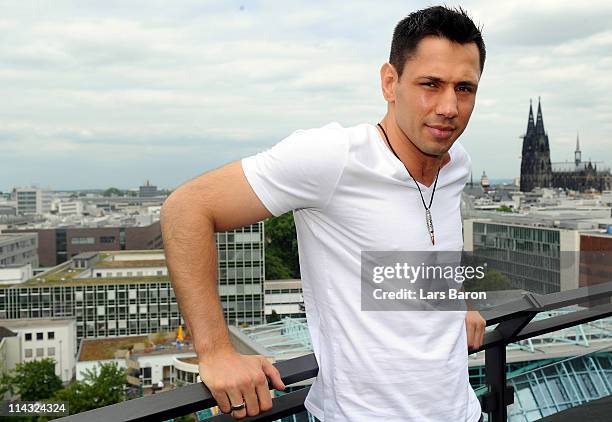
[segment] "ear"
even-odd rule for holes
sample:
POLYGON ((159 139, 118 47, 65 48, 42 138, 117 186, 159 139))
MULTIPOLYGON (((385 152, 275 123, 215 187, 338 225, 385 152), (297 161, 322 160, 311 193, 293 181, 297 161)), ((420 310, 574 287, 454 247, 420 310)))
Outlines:
POLYGON ((387 102, 395 102, 395 87, 398 80, 398 75, 396 70, 393 65, 387 62, 383 64, 380 70, 381 83, 381 87, 383 96, 387 102))

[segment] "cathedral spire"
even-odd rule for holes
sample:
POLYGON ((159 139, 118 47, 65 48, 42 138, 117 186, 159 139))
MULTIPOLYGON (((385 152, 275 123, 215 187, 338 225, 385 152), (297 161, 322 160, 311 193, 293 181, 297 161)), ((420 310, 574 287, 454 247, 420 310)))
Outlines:
POLYGON ((537 134, 539 134, 544 135, 545 133, 543 119, 541 105, 540 97, 538 97, 538 104, 537 117, 535 129, 537 134))
POLYGON ((580 165, 581 161, 581 154, 579 142, 579 134, 577 133, 576 147, 575 154, 575 165, 578 166, 580 165))
POLYGON ((532 100, 530 99, 529 115, 528 119, 527 134, 528 135, 534 131, 535 129, 534 119, 533 115, 532 100))

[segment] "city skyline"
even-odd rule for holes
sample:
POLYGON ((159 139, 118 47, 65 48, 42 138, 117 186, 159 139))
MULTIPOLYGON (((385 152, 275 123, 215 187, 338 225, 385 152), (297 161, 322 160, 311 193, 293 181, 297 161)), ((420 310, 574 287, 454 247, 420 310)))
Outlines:
MULTIPOLYGON (((384 10, 372 7, 373 2, 351 2, 351 6, 321 2, 282 4, 264 1, 218 5, 198 2, 137 2, 80 5, 73 2, 59 2, 41 15, 35 2, 6 2, 0 32, 6 41, 1 47, 0 91, 6 99, 0 107, 0 191, 34 184, 59 190, 138 187, 147 178, 161 188, 172 188, 197 175, 228 162, 268 148, 297 129, 322 126, 334 120, 348 126, 366 122, 374 123, 384 115, 385 105, 379 90, 378 70, 388 55, 393 26, 408 12, 428 5, 420 2, 389 2, 384 10)), ((488 53, 472 120, 460 139, 472 157, 472 171, 475 183, 484 170, 491 179, 512 179, 520 174, 521 135, 525 133, 530 98, 535 102, 541 97, 546 130, 549 134, 552 161, 571 161, 578 132, 584 160, 594 159, 612 166, 612 100, 606 94, 612 87, 611 31, 607 27, 612 14, 612 5, 598 1, 586 6, 569 2, 501 2, 468 1, 461 4, 482 27, 488 53)))

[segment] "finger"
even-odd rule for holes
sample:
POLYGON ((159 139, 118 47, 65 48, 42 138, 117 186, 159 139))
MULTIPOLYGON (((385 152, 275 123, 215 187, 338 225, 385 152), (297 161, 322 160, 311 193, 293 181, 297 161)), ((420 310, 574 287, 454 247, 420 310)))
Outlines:
POLYGON ((259 403, 254 384, 253 386, 242 391, 242 395, 246 403, 246 410, 248 416, 255 416, 259 414, 259 403))
POLYGON ((262 363, 262 368, 267 377, 269 378, 274 389, 281 390, 281 391, 285 389, 285 384, 282 382, 281 377, 279 372, 267 359, 263 358, 262 363))
POLYGON ((479 347, 483 347, 482 346, 484 343, 485 330, 486 326, 486 321, 482 326, 480 334, 480 342, 479 347))
MULTIPOLYGON (((232 388, 227 390, 227 394, 230 400, 231 405, 236 406, 240 405, 244 401, 243 396, 241 392, 238 388, 232 388)), ((239 410, 235 410, 231 412, 232 416, 236 419, 242 419, 247 416, 247 412, 246 408, 244 408, 239 410)))
POLYGON ((469 323, 466 327, 467 331, 467 342, 468 348, 473 348, 473 344, 475 336, 475 329, 473 324, 469 323))
POLYGON ((256 390, 259 402, 259 407, 260 411, 265 412, 272 409, 272 400, 269 388, 266 381, 266 383, 256 385, 256 390))
POLYGON ((210 390, 213 396, 217 402, 217 404, 222 413, 228 414, 231 413, 230 402, 230 401, 225 391, 217 390, 210 390))

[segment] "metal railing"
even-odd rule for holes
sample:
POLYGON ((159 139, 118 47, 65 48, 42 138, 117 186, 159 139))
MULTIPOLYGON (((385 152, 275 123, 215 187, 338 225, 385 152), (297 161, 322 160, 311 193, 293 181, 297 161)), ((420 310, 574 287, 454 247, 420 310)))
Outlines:
MULTIPOLYGON (((511 343, 607 317, 612 315, 612 303, 597 306, 536 321, 531 321, 538 313, 590 301, 612 297, 612 282, 577 289, 545 295, 527 293, 521 299, 507 303, 481 313, 488 326, 498 324, 493 330, 486 333, 482 347, 477 350, 469 350, 470 354, 485 350, 485 376, 489 391, 480 398, 483 412, 489 413, 489 421, 500 422, 507 420, 507 406, 514 402, 514 389, 506 383, 506 346, 511 343)), ((68 422, 85 420, 91 422, 123 421, 129 422, 158 420, 162 421, 215 406, 216 402, 206 387, 201 382, 165 392, 119 403, 59 419, 57 421, 68 422)), ((247 417, 242 421, 272 421, 304 411, 304 400, 310 388, 307 387, 273 399, 273 409, 254 417, 247 417)), ((315 377, 319 371, 314 353, 300 357, 275 363, 286 386, 315 377)), ((220 415, 207 419, 212 422, 235 421, 230 415, 220 415)))

